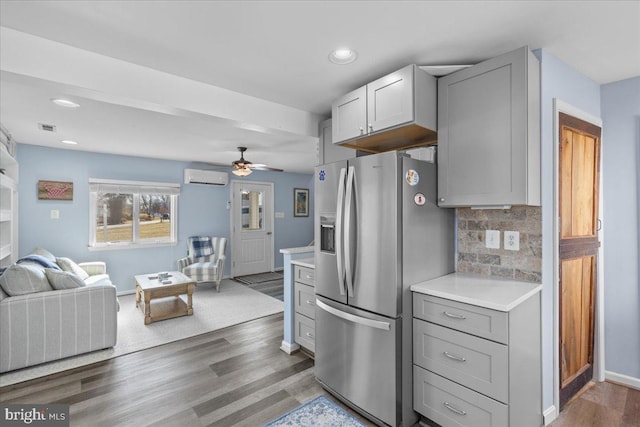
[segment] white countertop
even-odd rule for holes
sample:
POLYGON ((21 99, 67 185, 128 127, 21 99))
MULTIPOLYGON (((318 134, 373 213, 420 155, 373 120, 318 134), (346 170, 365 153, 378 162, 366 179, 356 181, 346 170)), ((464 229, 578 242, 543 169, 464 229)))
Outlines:
POLYGON ((300 259, 296 259, 291 261, 291 264, 297 265, 309 268, 315 269, 315 259, 313 258, 302 258, 300 259))
POLYGON ((492 277, 482 276, 466 273, 453 273, 445 276, 413 285, 411 291, 479 306, 495 310, 507 312, 538 292, 543 288, 541 284, 492 277))
POLYGON ((306 246, 306 247, 286 248, 280 249, 280 253, 287 254, 292 254, 308 252, 313 252, 314 250, 314 246, 306 246))

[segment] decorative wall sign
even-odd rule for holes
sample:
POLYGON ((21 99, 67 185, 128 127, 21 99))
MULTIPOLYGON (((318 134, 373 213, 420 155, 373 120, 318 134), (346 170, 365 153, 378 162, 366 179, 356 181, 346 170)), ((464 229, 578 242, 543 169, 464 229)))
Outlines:
POLYGON ((309 217, 309 190, 300 188, 294 188, 294 217, 309 217))
POLYGON ((73 200, 73 182, 50 181, 42 180, 38 180, 38 200, 62 200, 69 201, 73 200))

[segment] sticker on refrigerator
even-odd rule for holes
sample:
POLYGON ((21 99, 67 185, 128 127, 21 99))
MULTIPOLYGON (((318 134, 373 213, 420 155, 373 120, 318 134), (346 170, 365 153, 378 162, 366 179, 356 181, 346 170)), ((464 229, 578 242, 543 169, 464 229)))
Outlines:
POLYGON ((421 206, 425 205, 427 199, 423 193, 416 193, 414 196, 414 203, 419 206, 421 206))
POLYGON ((321 169, 319 172, 319 179, 320 181, 324 181, 326 176, 326 173, 324 169, 321 169))
POLYGON ((417 171, 412 169, 408 169, 405 175, 405 180, 410 186, 414 186, 418 184, 419 180, 419 175, 417 171))

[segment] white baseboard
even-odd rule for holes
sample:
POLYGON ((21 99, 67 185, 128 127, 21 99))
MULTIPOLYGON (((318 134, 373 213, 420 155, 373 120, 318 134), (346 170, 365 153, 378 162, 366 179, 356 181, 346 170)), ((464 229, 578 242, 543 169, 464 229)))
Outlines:
POLYGON ((558 412, 555 406, 556 405, 553 405, 549 407, 543 412, 543 417, 545 427, 546 426, 552 423, 558 416, 558 412))
POLYGON ((117 292, 117 296, 121 296, 135 294, 135 289, 131 289, 133 290, 129 290, 121 291, 117 292))
POLYGON ((301 347, 296 343, 292 344, 283 340, 280 349, 283 351, 288 354, 290 354, 299 349, 301 347))
POLYGON ((608 381, 626 386, 640 391, 640 378, 637 378, 609 371, 605 371, 605 380, 608 381))

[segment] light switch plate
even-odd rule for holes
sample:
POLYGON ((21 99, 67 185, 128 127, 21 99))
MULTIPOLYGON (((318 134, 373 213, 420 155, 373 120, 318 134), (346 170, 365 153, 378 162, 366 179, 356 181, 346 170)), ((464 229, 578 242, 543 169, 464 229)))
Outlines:
POLYGON ((284 218, 285 216, 284 212, 275 212, 275 218, 284 218))
POLYGON ((485 242, 485 246, 488 248, 499 249, 500 247, 500 231, 498 230, 486 230, 485 242))
POLYGON ((50 218, 53 219, 59 219, 59 210, 53 209, 50 212, 50 218))
POLYGON ((519 232, 517 231, 505 231, 504 234, 504 248, 507 250, 511 250, 518 251, 519 249, 519 232))

